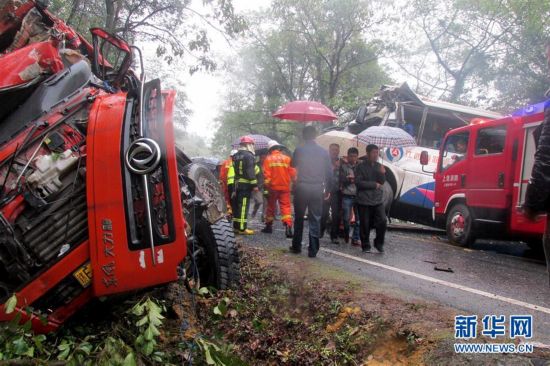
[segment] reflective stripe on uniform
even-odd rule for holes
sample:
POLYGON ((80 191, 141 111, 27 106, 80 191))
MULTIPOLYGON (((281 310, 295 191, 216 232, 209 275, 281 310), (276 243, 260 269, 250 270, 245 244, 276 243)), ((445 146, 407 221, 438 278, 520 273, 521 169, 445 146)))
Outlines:
POLYGON ((239 178, 238 181, 238 183, 253 184, 257 184, 257 180, 256 179, 250 180, 243 178, 239 178))
POLYGON ((227 184, 234 184, 235 178, 235 171, 233 166, 230 166, 227 173, 227 184))
POLYGON ((277 163, 273 162, 275 163, 269 163, 268 167, 281 167, 288 168, 289 166, 289 164, 285 163, 277 163))
POLYGON ((245 230, 246 216, 246 210, 247 198, 245 197, 244 196, 241 211, 241 217, 240 226, 240 230, 243 231, 245 230))

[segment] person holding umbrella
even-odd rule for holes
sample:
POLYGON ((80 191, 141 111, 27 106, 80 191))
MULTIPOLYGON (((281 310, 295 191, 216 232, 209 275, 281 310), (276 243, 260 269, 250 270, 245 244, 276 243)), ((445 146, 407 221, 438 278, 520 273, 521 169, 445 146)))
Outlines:
MULTIPOLYGON (((323 207, 323 195, 325 200, 329 200, 332 187, 332 168, 327 151, 317 144, 315 140, 317 133, 314 126, 308 126, 303 129, 304 146, 299 147, 295 150, 292 161, 292 166, 298 169, 297 182, 294 192, 295 230, 290 251, 294 253, 300 253, 303 232, 304 214, 308 209, 309 229, 309 257, 315 257, 319 249, 320 223, 323 207)), ((311 122, 329 122, 339 119, 337 115, 326 106, 321 103, 314 101, 301 100, 288 102, 280 107, 272 116, 279 119, 296 121, 304 123, 311 122)))
POLYGON ((297 168, 297 182, 294 193, 295 230, 290 251, 297 254, 301 252, 301 247, 304 222, 304 216, 306 209, 308 210, 309 232, 309 242, 308 257, 316 257, 319 248, 320 226, 320 222, 323 204, 323 198, 327 201, 330 197, 332 178, 332 168, 327 151, 318 145, 315 141, 316 131, 314 126, 306 126, 303 131, 304 145, 295 149, 292 161, 292 166, 297 168))
POLYGON ((250 235, 254 234, 254 231, 247 228, 248 214, 252 192, 258 190, 255 166, 255 158, 254 141, 250 136, 245 136, 240 139, 240 144, 238 152, 233 156, 233 165, 235 174, 234 179, 234 190, 233 194, 235 208, 233 214, 233 225, 237 234, 250 235))
POLYGON ((384 240, 386 229, 386 215, 383 202, 383 192, 382 187, 385 182, 384 167, 378 162, 379 154, 379 147, 373 144, 369 144, 366 149, 367 154, 367 158, 357 166, 354 180, 357 191, 356 200, 358 205, 358 209, 360 225, 360 235, 363 252, 370 252, 371 249, 369 236, 371 227, 376 228, 376 237, 374 241, 375 248, 381 253, 383 253, 384 240))
POLYGON ((295 180, 296 171, 291 165, 291 158, 281 152, 283 148, 277 141, 272 140, 268 143, 269 153, 263 164, 264 179, 264 184, 268 191, 268 205, 267 205, 265 226, 262 233, 271 233, 277 205, 279 202, 282 217, 281 220, 285 227, 286 238, 293 238, 292 228, 293 222, 292 218, 290 194, 292 182, 295 180))

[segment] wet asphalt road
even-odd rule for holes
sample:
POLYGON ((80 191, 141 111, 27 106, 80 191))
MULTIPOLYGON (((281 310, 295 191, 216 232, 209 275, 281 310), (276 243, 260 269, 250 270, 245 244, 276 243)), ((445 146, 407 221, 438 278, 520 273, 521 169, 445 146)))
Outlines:
MULTIPOLYGON (((368 282, 388 292, 397 294, 408 301, 419 299, 437 302, 457 309, 461 314, 482 316, 487 314, 504 315, 533 315, 534 329, 534 336, 531 341, 550 345, 550 289, 542 254, 535 253, 524 244, 516 242, 501 242, 479 241, 470 248, 462 248, 451 245, 447 242, 444 233, 432 230, 389 229, 386 239, 385 253, 362 253, 360 249, 344 243, 337 245, 331 244, 326 235, 321 241, 321 249, 316 260, 326 262, 362 277, 368 282), (437 271, 435 267, 452 270, 452 272, 437 271)), ((280 223, 276 223, 273 235, 263 234, 258 231, 264 226, 253 219, 250 226, 258 232, 253 236, 242 238, 245 244, 260 247, 265 246, 269 247, 288 248, 291 240, 284 237, 284 232, 280 223)), ((307 242, 304 241, 302 255, 307 256, 307 242)))

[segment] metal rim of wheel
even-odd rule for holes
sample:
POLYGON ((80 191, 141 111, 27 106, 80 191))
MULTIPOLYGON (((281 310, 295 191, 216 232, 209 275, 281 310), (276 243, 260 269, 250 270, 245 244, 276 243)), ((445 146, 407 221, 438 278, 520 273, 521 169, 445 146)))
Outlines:
POLYGON ((457 239, 462 238, 464 235, 466 223, 463 214, 460 212, 455 212, 451 220, 451 232, 454 238, 457 239))

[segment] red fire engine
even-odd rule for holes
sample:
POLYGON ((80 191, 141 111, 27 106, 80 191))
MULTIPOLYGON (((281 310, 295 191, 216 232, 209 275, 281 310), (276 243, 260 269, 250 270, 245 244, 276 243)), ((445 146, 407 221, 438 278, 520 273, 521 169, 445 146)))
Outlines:
MULTIPOLYGON (((452 243, 466 246, 471 244, 478 238, 512 239, 525 241, 531 247, 540 246, 543 232, 545 219, 535 223, 527 221, 521 210, 534 161, 535 145, 534 130, 543 120, 543 114, 547 101, 518 111, 510 116, 495 120, 478 120, 467 126, 451 130, 446 134, 440 152, 435 178, 435 202, 433 212, 433 217, 438 227, 445 227, 449 239, 452 243)), ((427 165, 427 153, 422 153, 421 164, 427 165)))

